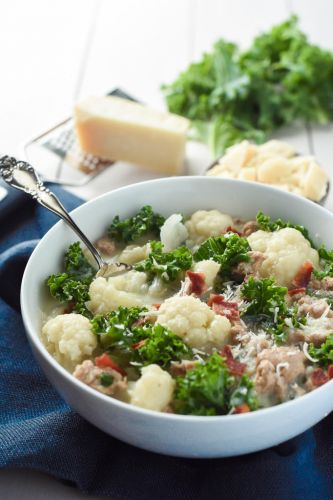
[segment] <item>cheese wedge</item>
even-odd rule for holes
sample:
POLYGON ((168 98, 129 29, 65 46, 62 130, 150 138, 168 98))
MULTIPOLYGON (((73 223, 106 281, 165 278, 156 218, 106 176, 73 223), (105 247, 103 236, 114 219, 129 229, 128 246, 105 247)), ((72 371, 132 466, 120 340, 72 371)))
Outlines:
POLYGON ((125 161, 146 167, 159 173, 176 174, 181 173, 184 162, 187 128, 189 124, 187 119, 173 114, 154 110, 134 102, 113 96, 90 97, 76 105, 74 112, 76 132, 81 149, 86 152, 105 160, 118 161, 125 161))

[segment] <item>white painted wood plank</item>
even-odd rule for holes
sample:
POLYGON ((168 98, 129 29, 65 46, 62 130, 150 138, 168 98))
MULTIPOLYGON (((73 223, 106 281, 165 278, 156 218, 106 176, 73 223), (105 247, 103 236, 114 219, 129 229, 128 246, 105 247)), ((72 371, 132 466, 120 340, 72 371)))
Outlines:
POLYGON ((154 106, 163 106, 163 100, 160 88, 160 84, 170 82, 188 63, 190 50, 188 33, 190 20, 190 0, 142 0, 138 2, 134 0, 104 0, 102 4, 95 38, 91 48, 86 77, 80 95, 99 94, 116 87, 120 86, 139 99, 154 106))
POLYGON ((46 2, 42 0, 12 0, 8 2, 0 2, 1 31, 0 35, 1 92, 0 97, 0 152, 17 153, 18 145, 27 138, 39 133, 71 112, 73 96, 85 41, 95 0, 57 0, 57 2, 46 2))
POLYGON ((197 59, 205 51, 209 51, 215 41, 221 38, 238 43, 243 48, 248 47, 255 36, 268 29, 272 26, 284 20, 289 14, 287 3, 283 0, 269 2, 266 0, 252 0, 248 3, 243 0, 222 1, 214 0, 197 0, 195 42, 194 58, 197 59))

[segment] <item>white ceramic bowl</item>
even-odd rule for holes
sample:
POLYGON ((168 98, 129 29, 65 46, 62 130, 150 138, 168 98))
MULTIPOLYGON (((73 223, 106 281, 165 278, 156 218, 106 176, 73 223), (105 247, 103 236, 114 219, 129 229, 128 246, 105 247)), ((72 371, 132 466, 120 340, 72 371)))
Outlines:
MULTIPOLYGON (((60 270, 63 254, 68 245, 78 239, 61 220, 42 239, 31 256, 25 271, 22 283, 21 301, 24 324, 35 356, 51 382, 67 402, 86 419, 107 433, 136 446, 156 452, 183 457, 223 457, 249 453, 275 445, 302 433, 326 416, 333 408, 333 381, 296 400, 251 413, 230 416, 200 417, 158 413, 142 409, 123 403, 99 393, 76 379, 57 363, 47 351, 41 341, 40 336, 42 310, 46 292, 44 283, 47 276, 60 270)), ((320 234, 324 243, 333 248, 333 215, 319 205, 301 198, 261 184, 204 177, 184 177, 155 180, 133 185, 113 191, 85 204, 73 211, 73 218, 93 241, 103 234, 114 215, 118 214, 122 217, 130 216, 145 204, 151 204, 157 212, 168 215, 176 211, 189 214, 199 209, 216 209, 248 219, 253 219, 259 209, 275 218, 280 217, 306 226, 319 245, 321 239, 314 235, 320 234)))

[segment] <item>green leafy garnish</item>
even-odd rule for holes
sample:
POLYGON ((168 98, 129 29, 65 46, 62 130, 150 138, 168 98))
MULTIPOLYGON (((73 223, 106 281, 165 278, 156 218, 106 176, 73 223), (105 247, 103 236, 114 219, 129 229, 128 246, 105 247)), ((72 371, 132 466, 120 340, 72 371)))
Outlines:
POLYGON ((111 353, 117 352, 127 356, 127 362, 133 361, 140 364, 145 365, 155 363, 165 368, 169 365, 172 360, 192 359, 193 355, 192 350, 177 336, 170 330, 159 324, 154 325, 147 320, 143 325, 138 325, 138 321, 148 309, 136 307, 129 308, 121 307, 117 310, 111 312, 106 315, 97 315, 91 321, 92 329, 95 334, 99 335, 103 343, 111 353))
POLYGON ((333 363, 333 332, 327 336, 327 337, 324 343, 322 343, 320 347, 316 347, 312 344, 309 345, 308 351, 311 357, 317 360, 317 361, 321 366, 326 367, 333 363))
POLYGON ((289 319, 295 328, 306 322, 306 318, 298 318, 296 308, 288 308, 285 298, 288 292, 288 288, 277 285, 274 278, 257 279, 250 277, 248 281, 242 285, 241 290, 242 297, 246 300, 246 306, 242 312, 242 316, 246 321, 246 316, 263 316, 261 327, 273 336, 278 343, 287 340, 286 320, 289 319))
POLYGON ((162 215, 155 213, 150 205, 143 206, 138 213, 132 217, 121 221, 118 215, 114 217, 112 222, 108 230, 108 235, 112 238, 118 241, 127 243, 135 241, 148 233, 159 234, 159 229, 164 223, 165 219, 162 215))
POLYGON ((320 265, 322 269, 318 271, 319 270, 313 270, 314 276, 320 280, 324 278, 325 277, 333 277, 333 250, 327 250, 325 246, 323 244, 318 250, 319 255, 320 259, 320 265))
POLYGON ((163 281, 168 282, 173 281, 178 278, 181 273, 191 268, 193 261, 192 255, 188 247, 182 246, 170 252, 163 252, 163 246, 161 242, 157 242, 151 241, 150 244, 152 250, 147 259, 139 263, 134 266, 135 270, 148 273, 151 277, 156 276, 160 276, 163 281))
POLYGON ((234 407, 246 403, 251 410, 256 409, 257 405, 253 389, 253 385, 247 375, 243 375, 240 380, 230 374, 224 359, 217 353, 213 353, 204 364, 198 364, 192 369, 188 371, 184 377, 178 377, 176 381, 176 387, 173 406, 177 413, 195 415, 203 415, 208 416, 226 414, 234 407))
POLYGON ((70 303, 76 313, 82 314, 89 317, 91 315, 84 304, 89 300, 89 287, 92 280, 96 273, 95 269, 88 262, 84 255, 78 241, 70 246, 65 255, 65 272, 57 275, 52 275, 48 277, 47 282, 51 295, 61 303, 70 303))
POLYGON ((281 219, 272 220, 270 216, 264 214, 263 212, 259 211, 256 217, 256 219, 260 229, 265 231, 272 232, 285 228, 293 228, 299 231, 310 243, 313 248, 315 248, 314 244, 310 237, 308 230, 304 226, 300 225, 294 224, 288 221, 284 221, 281 219))
POLYGON ((111 374, 104 372, 100 375, 100 381, 101 385, 105 387, 110 387, 108 386, 112 385, 114 379, 113 378, 111 374))
POLYGON ((216 156, 223 153, 227 147, 244 139, 248 139, 258 143, 264 142, 273 131, 282 126, 301 120, 306 122, 327 123, 333 119, 333 56, 331 52, 322 49, 310 43, 304 33, 299 29, 297 16, 292 16, 287 20, 255 38, 248 50, 241 52, 237 45, 223 40, 217 41, 210 52, 204 54, 200 61, 190 65, 172 84, 162 86, 168 107, 171 112, 185 116, 191 120, 196 138, 208 143, 216 156))
POLYGON ((185 359, 191 359, 193 356, 192 350, 177 336, 169 329, 159 324, 155 324, 149 328, 140 328, 135 330, 135 335, 139 334, 142 338, 146 337, 140 346, 136 349, 137 359, 145 365, 156 363, 163 368, 169 367, 171 361, 179 361, 185 359))
POLYGON ((257 279, 250 277, 248 281, 242 285, 241 290, 242 297, 246 299, 248 305, 242 314, 245 315, 255 315, 262 314, 274 319, 274 317, 281 316, 285 314, 287 310, 285 299, 288 289, 277 285, 274 278, 257 279))
POLYGON ((210 259, 218 262, 221 266, 220 274, 225 277, 229 277, 232 267, 243 261, 248 262, 250 259, 248 253, 251 249, 246 238, 241 237, 237 234, 231 232, 220 236, 208 238, 199 248, 194 254, 193 257, 195 261, 207 260, 210 259))

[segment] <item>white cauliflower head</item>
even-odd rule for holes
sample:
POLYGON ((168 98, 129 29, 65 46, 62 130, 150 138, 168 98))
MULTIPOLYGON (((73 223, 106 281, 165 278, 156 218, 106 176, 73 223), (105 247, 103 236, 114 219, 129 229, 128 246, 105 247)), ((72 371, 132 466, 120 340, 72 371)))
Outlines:
POLYGON ((195 263, 194 268, 194 272, 203 273, 205 276, 205 281, 208 287, 212 287, 214 283, 214 281, 220 269, 220 264, 212 260, 205 260, 195 263))
POLYGON ((132 384, 132 387, 129 389, 130 403, 137 406, 156 411, 163 411, 172 400, 175 383, 170 374, 162 369, 157 364, 151 364, 141 369, 142 374, 138 381, 132 384))
POLYGON ((222 234, 226 231, 227 227, 233 225, 233 221, 231 217, 216 210, 204 211, 206 210, 199 210, 193 214, 189 220, 185 224, 189 234, 188 238, 189 238, 188 242, 190 246, 199 245, 208 238, 212 236, 217 236, 222 234))
POLYGON ((262 277, 274 276, 280 285, 290 286, 293 279, 300 268, 305 261, 311 261, 315 268, 319 266, 319 258, 317 250, 313 249, 307 239, 297 230, 293 228, 285 228, 274 232, 257 231, 248 236, 248 240, 252 250, 259 251, 265 254, 265 258, 259 270, 259 275, 262 277))
POLYGON ((79 314, 62 314, 48 320, 42 328, 42 334, 44 338, 47 349, 57 360, 61 364, 67 368, 71 368, 82 361, 85 358, 91 356, 94 350, 97 346, 97 340, 91 329, 90 321, 85 317, 79 314))
POLYGON ((144 306, 149 300, 147 294, 148 290, 147 277, 145 273, 134 271, 130 271, 121 275, 107 278, 99 277, 92 281, 89 289, 90 301, 87 302, 87 307, 95 314, 104 314, 116 309, 121 306, 127 307, 144 306))
POLYGON ((173 296, 165 301, 161 306, 158 312, 157 323, 169 328, 177 335, 183 339, 185 343, 194 348, 209 348, 214 346, 219 347, 225 344, 227 341, 231 327, 230 321, 226 317, 215 314, 207 304, 192 296, 173 296))

